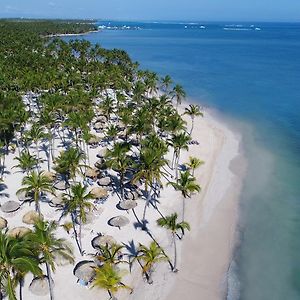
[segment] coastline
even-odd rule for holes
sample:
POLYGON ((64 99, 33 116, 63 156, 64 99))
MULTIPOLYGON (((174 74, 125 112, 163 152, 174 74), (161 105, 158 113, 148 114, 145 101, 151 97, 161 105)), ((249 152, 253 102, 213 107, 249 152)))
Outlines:
POLYGON ((197 170, 196 177, 203 185, 202 193, 195 196, 195 201, 191 203, 187 210, 187 217, 196 229, 193 234, 187 235, 182 245, 181 262, 180 264, 181 272, 179 272, 171 290, 165 300, 180 300, 186 295, 186 291, 189 291, 189 299, 202 299, 211 300, 224 299, 227 292, 227 274, 233 255, 237 239, 237 229, 238 219, 239 199, 246 167, 246 162, 241 149, 241 136, 230 128, 225 122, 220 120, 209 111, 205 113, 206 119, 218 138, 219 146, 215 153, 214 161, 211 172, 205 183, 205 179, 201 173, 201 169, 197 170))
MULTIPOLYGON (((204 111, 204 118, 196 118, 193 139, 198 140, 199 145, 190 145, 189 151, 182 151, 180 162, 184 163, 188 161, 189 156, 195 156, 205 161, 204 165, 197 169, 195 174, 202 190, 199 194, 193 195, 191 199, 187 199, 186 212, 186 220, 191 224, 191 232, 187 232, 182 241, 178 243, 178 273, 172 273, 167 263, 158 264, 155 268, 152 285, 147 284, 141 276, 141 270, 137 264, 133 265, 132 272, 128 273, 128 267, 124 266, 128 274, 124 278, 124 283, 133 287, 135 291, 131 295, 126 291, 118 292, 118 300, 181 300, 189 290, 189 300, 199 299, 212 300, 221 299, 226 290, 224 276, 228 268, 233 250, 235 228, 237 217, 238 198, 240 183, 234 180, 233 170, 236 160, 240 154, 240 138, 208 111, 204 111), (223 200, 229 195, 230 202, 223 200), (233 183, 236 187, 231 190, 233 183)), ((117 207, 119 199, 116 193, 111 193, 108 200, 97 207, 97 213, 100 217, 83 226, 82 233, 82 241, 87 254, 82 258, 75 247, 74 236, 69 234, 60 226, 57 230, 58 235, 72 242, 75 256, 75 264, 84 259, 91 259, 91 254, 94 250, 90 242, 99 232, 113 236, 117 242, 126 245, 142 243, 146 245, 152 241, 142 230, 137 230, 134 225, 136 221, 133 213, 120 212, 117 207), (107 222, 111 217, 121 214, 129 218, 131 225, 121 230, 109 226, 107 222)), ((53 275, 55 283, 55 299, 85 299, 95 300, 102 297, 106 298, 106 292, 101 290, 86 288, 76 283, 76 278, 73 274, 74 265, 67 265, 61 264, 53 275)), ((157 211, 149 208, 147 212, 147 219, 149 223, 149 228, 169 256, 173 260, 173 247, 170 234, 165 230, 156 225, 156 220, 160 217, 157 211)), ((167 185, 161 192, 160 209, 164 215, 177 212, 181 218, 182 201, 180 193, 167 185)), ((7 193, 14 197, 16 190, 20 187, 23 176, 21 172, 7 174, 7 193)), ((17 213, 8 216, 9 227, 22 226, 22 216, 33 208, 24 204, 17 213)), ((49 220, 57 220, 60 216, 60 211, 55 211, 45 202, 41 202, 41 207, 44 217, 49 220)), ((24 298, 35 299, 45 299, 48 297, 35 297, 29 292, 30 277, 26 277, 25 281, 24 298)), ((12 170, 12 166, 16 164, 14 160, 16 153, 8 155, 6 163, 8 169, 12 170)), ((139 205, 135 208, 136 215, 142 215, 145 200, 137 199, 139 205)), ((90 150, 91 166, 97 161, 96 154, 100 151, 98 147, 90 150)), ((181 114, 189 103, 185 101, 179 108, 181 114)), ((184 116, 189 130, 192 122, 188 116, 184 116)), ((55 151, 60 151, 57 139, 55 151)), ((172 157, 171 150, 167 157, 170 161, 172 157)), ((41 169, 48 169, 45 162, 41 169)), ((67 217, 63 221, 70 221, 67 217)))
POLYGON ((61 34, 52 34, 44 36, 44 37, 48 37, 50 38, 55 37, 59 37, 74 36, 78 36, 87 35, 87 34, 100 32, 102 30, 93 30, 89 31, 81 33, 77 33, 61 34))
MULTIPOLYGON (((154 284, 149 287, 140 280, 140 286, 130 298, 132 300, 180 300, 187 296, 188 291, 189 300, 203 299, 208 300, 221 300, 227 293, 227 274, 232 258, 237 238, 237 230, 239 199, 246 167, 246 162, 241 151, 241 136, 235 132, 222 120, 210 110, 204 110, 204 118, 198 118, 195 122, 194 134, 193 139, 200 141, 200 147, 190 146, 190 150, 182 155, 181 162, 187 161, 188 157, 192 155, 204 160, 205 164, 195 171, 195 175, 202 188, 200 193, 187 200, 186 219, 191 225, 192 230, 186 234, 179 246, 178 274, 170 273, 167 267, 162 265, 158 266, 153 276, 154 284)), ((185 117, 189 127, 191 123, 189 119, 185 117)), ((184 105, 180 109, 183 113, 184 105)))

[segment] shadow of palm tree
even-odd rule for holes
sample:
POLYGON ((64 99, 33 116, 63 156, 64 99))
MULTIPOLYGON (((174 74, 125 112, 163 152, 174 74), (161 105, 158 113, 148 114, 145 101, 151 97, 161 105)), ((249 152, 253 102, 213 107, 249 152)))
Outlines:
POLYGON ((180 164, 178 167, 179 171, 182 171, 183 172, 188 170, 187 166, 184 164, 180 164))
POLYGON ((9 198, 10 194, 9 196, 9 193, 2 192, 6 189, 7 189, 7 185, 3 183, 0 183, 0 193, 1 191, 0 196, 2 198, 6 197, 4 198, 9 198))
POLYGON ((133 240, 132 240, 127 243, 129 244, 123 243, 122 243, 125 247, 128 252, 128 253, 125 254, 128 256, 129 262, 129 270, 131 273, 133 261, 138 255, 138 248, 135 244, 133 240))

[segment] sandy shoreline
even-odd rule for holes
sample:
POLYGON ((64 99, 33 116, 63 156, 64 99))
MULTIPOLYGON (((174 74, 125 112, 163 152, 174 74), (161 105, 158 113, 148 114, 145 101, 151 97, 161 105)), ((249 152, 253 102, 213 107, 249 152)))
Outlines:
POLYGON ((59 37, 74 36, 78 36, 87 35, 87 34, 100 32, 102 30, 91 30, 93 31, 82 32, 84 33, 79 33, 63 34, 55 34, 47 35, 44 37, 59 37))
MULTIPOLYGON (((231 261, 236 239, 236 227, 238 219, 238 215, 239 197, 242 185, 242 180, 245 170, 245 161, 242 155, 240 147, 241 137, 229 129, 226 124, 206 113, 206 121, 215 136, 215 152, 211 161, 211 169, 205 173, 201 169, 197 170, 196 176, 203 187, 202 191, 199 195, 195 195, 193 200, 187 211, 187 218, 195 230, 183 240, 180 270, 168 296, 164 299, 169 300, 182 300, 189 290, 189 299, 201 299, 212 300, 223 299, 227 291, 227 272, 231 261)), ((195 130, 201 130, 200 124, 197 124, 195 130)))
POLYGON ((241 137, 229 129, 225 123, 220 121, 207 110, 203 119, 196 119, 193 139, 200 141, 200 147, 191 146, 189 152, 185 152, 180 161, 186 161, 190 155, 195 156, 205 161, 204 165, 196 171, 195 175, 202 188, 201 192, 187 201, 186 219, 193 229, 184 238, 180 247, 179 272, 175 274, 169 272, 167 267, 162 265, 158 267, 153 277, 155 283, 150 287, 145 284, 140 283, 141 285, 130 299, 139 300, 181 300, 188 296, 189 300, 203 299, 208 300, 223 300, 227 290, 227 273, 234 249, 237 222, 238 218, 239 195, 241 190, 243 176, 246 163, 241 153, 240 145, 241 137))
MULTIPOLYGON (((200 193, 187 200, 186 220, 190 223, 192 230, 186 234, 182 242, 178 243, 179 256, 178 273, 171 273, 168 263, 162 263, 157 266, 153 276, 154 283, 150 286, 141 278, 141 270, 138 265, 134 264, 132 271, 124 278, 124 282, 134 288, 134 293, 122 292, 117 296, 119 300, 178 300, 183 298, 189 290, 189 300, 202 298, 206 300, 221 299, 225 289, 224 278, 229 265, 233 245, 235 228, 237 217, 238 198, 241 182, 237 180, 232 170, 233 162, 240 158, 240 138, 230 130, 221 122, 212 117, 210 112, 205 112, 204 118, 196 118, 193 139, 199 141, 199 145, 190 145, 190 150, 182 153, 180 162, 184 163, 188 161, 189 156, 195 156, 205 161, 205 164, 198 169, 195 174, 202 188, 200 193)), ((147 245, 152 241, 145 232, 135 227, 136 220, 132 212, 127 213, 118 209, 117 205, 119 201, 118 195, 112 191, 107 201, 97 206, 99 216, 90 223, 83 226, 83 243, 86 254, 83 258, 76 249, 73 235, 68 233, 60 226, 57 231, 57 235, 65 238, 73 244, 76 263, 83 260, 92 259, 91 254, 96 252, 91 245, 91 241, 99 232, 113 236, 117 242, 129 246, 131 242, 137 247, 139 242, 147 245), (129 218, 130 224, 120 230, 107 224, 108 219, 117 215, 123 215, 129 218)), ((73 274, 74 265, 64 265, 58 267, 53 277, 55 282, 55 299, 73 300, 86 298, 90 300, 107 299, 107 293, 101 290, 84 287, 76 283, 77 279, 73 274)), ((164 229, 157 226, 156 221, 160 216, 154 208, 150 207, 147 212, 147 219, 149 223, 149 228, 169 256, 173 260, 173 249, 169 233, 164 229)), ((164 215, 174 212, 181 214, 182 201, 180 193, 168 185, 161 193, 159 208, 164 215)), ((11 200, 17 199, 15 193, 21 186, 21 181, 24 174, 12 168, 16 163, 14 159, 17 153, 8 155, 6 162, 7 169, 12 173, 7 174, 5 180, 6 187, 5 192, 11 200)), ((9 227, 24 226, 22 222, 22 216, 34 207, 24 204, 16 213, 8 215, 1 213, 3 217, 7 218, 9 227)), ((44 216, 47 220, 58 220, 61 212, 49 206, 47 202, 41 202, 41 209, 44 216)), ((27 276, 25 280, 24 299, 47 300, 49 296, 35 296, 27 289, 33 277, 27 276)), ((94 165, 98 159, 96 155, 101 147, 90 149, 90 165, 94 165)), ((138 216, 142 215, 145 200, 140 198, 135 212, 138 216)), ((57 141, 55 152, 63 150, 57 141)), ((191 125, 190 117, 184 116, 188 123, 188 130, 191 125)), ((185 102, 180 109, 181 111, 189 104, 185 102)), ((46 161, 41 168, 47 170, 46 161)), ((71 220, 68 218, 63 218, 62 223, 71 220)), ((172 155, 170 152, 167 158, 171 160, 172 155)), ((42 150, 41 157, 46 158, 42 150)), ((1 203, 7 201, 2 198, 1 203)))

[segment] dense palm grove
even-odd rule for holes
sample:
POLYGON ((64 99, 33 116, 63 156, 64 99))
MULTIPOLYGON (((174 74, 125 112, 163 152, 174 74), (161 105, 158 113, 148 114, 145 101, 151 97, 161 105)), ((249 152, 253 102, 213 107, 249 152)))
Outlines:
MULTIPOLYGON (((9 154, 16 153, 15 168, 25 173, 22 184, 17 194, 34 203, 36 213, 33 226, 26 230, 13 235, 2 217, 0 237, 0 299, 7 296, 10 300, 21 299, 24 277, 31 273, 35 280, 48 280, 50 299, 54 299, 52 274, 55 270, 57 255, 74 264, 74 251, 85 254, 81 233, 97 196, 87 189, 86 177, 107 178, 111 169, 117 176, 117 191, 121 203, 127 200, 129 189, 144 199, 143 215, 137 217, 144 232, 154 239, 150 245, 140 245, 134 258, 127 254, 123 246, 112 241, 98 246, 94 257, 95 265, 90 287, 106 289, 111 297, 120 289, 132 289, 122 282, 122 272, 117 266, 124 263, 129 264, 138 263, 147 282, 152 283, 153 266, 161 261, 169 263, 171 271, 176 271, 176 243, 190 227, 184 218, 185 201, 192 193, 201 191, 195 180, 193 171, 204 162, 192 156, 185 166, 181 165, 180 156, 183 149, 187 150, 191 141, 192 128, 187 130, 186 123, 178 111, 178 106, 185 97, 185 93, 180 85, 174 85, 170 77, 159 78, 154 72, 140 70, 137 63, 131 61, 126 52, 117 49, 107 50, 86 41, 73 40, 67 43, 60 39, 49 39, 44 36, 51 33, 78 32, 91 29, 72 22, 73 29, 66 23, 18 22, 0 21, 0 128, 1 180, 4 187, 7 174, 6 159, 9 154), (166 252, 155 239, 147 224, 147 211, 151 206, 161 214, 156 223, 170 232, 174 241, 174 256, 166 252), (166 216, 160 212, 158 199, 164 182, 171 185, 183 195, 182 211, 166 216), (61 206, 62 218, 67 215, 72 219, 70 223, 48 221, 44 219, 40 204, 45 195, 57 195, 58 190, 64 190, 61 206), (69 243, 57 235, 56 228, 60 225, 75 234, 77 250, 73 250, 69 243), (101 144, 106 146, 105 154, 97 161, 96 168, 90 165, 90 149, 101 144), (64 151, 55 151, 58 142, 64 146, 64 151), (46 157, 41 157, 41 147, 47 147, 46 157), (95 172, 95 176, 86 174, 95 172), (171 152, 171 159, 166 159, 171 152)), ((193 119, 202 115, 198 106, 190 105, 184 112, 193 119)))

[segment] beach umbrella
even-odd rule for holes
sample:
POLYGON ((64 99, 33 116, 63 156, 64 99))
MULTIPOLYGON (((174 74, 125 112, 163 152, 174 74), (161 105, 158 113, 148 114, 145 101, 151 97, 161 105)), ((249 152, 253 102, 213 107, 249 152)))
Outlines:
POLYGON ((1 230, 7 227, 7 223, 8 223, 6 219, 2 217, 0 217, 0 230, 1 230))
POLYGON ((91 195, 92 193, 93 195, 96 199, 99 199, 104 198, 108 196, 108 191, 106 189, 98 187, 94 187, 91 191, 91 195))
POLYGON ((28 212, 23 216, 22 220, 23 222, 23 223, 31 225, 35 224, 39 219, 43 219, 43 215, 39 215, 36 211, 32 210, 28 212))
POLYGON ((138 192, 136 191, 130 191, 126 193, 125 196, 126 200, 134 200, 138 198, 139 196, 138 192))
POLYGON ((20 202, 21 201, 25 201, 29 199, 27 198, 30 198, 27 193, 28 192, 24 191, 19 193, 18 192, 17 196, 20 202))
POLYGON ((111 184, 111 178, 107 176, 107 177, 100 178, 98 181, 98 184, 101 186, 107 186, 111 184))
MULTIPOLYGON (((44 296, 48 294, 49 294, 49 287, 48 278, 47 276, 43 276, 41 277, 37 277, 33 279, 29 286, 29 289, 32 294, 39 296, 44 296)), ((52 279, 52 284, 54 283, 52 279)))
POLYGON ((96 107, 95 111, 98 116, 103 115, 103 110, 101 108, 97 107, 96 107))
POLYGON ((127 217, 123 216, 119 215, 121 216, 117 216, 112 218, 108 221, 108 224, 115 227, 120 227, 118 228, 128 225, 130 221, 129 220, 127 217))
POLYGON ((65 181, 61 180, 59 181, 58 181, 52 186, 56 189, 61 190, 66 190, 68 187, 68 185, 65 181))
POLYGON ((127 210, 135 208, 137 206, 137 202, 133 200, 125 200, 121 202, 120 201, 119 207, 122 209, 127 210))
POLYGON ((55 181, 56 175, 56 174, 52 172, 48 171, 43 171, 42 174, 43 175, 49 179, 53 181, 54 179, 55 181))
POLYGON ((85 176, 90 178, 94 178, 98 176, 98 171, 96 169, 92 168, 87 168, 86 173, 85 171, 85 176))
POLYGON ((28 233, 32 232, 31 231, 31 229, 27 227, 19 226, 21 227, 16 227, 9 230, 8 230, 7 234, 12 237, 22 237, 28 233))
POLYGON ((88 142, 89 145, 91 145, 99 143, 100 139, 99 137, 95 136, 94 136, 90 138, 88 142))
POLYGON ((96 161, 95 166, 95 167, 100 168, 102 168, 105 162, 103 158, 100 158, 100 159, 96 161))
POLYGON ((19 203, 15 201, 10 200, 6 202, 1 206, 1 210, 5 213, 9 213, 17 211, 20 207, 20 204, 19 203))
POLYGON ((102 123, 98 122, 94 124, 94 129, 96 130, 100 130, 104 128, 106 126, 102 123))
POLYGON ((62 206, 63 204, 63 194, 61 193, 51 199, 51 204, 55 206, 62 206))
POLYGON ((103 148, 102 150, 101 148, 97 154, 97 157, 100 158, 104 158, 106 154, 107 150, 107 148, 103 148))
POLYGON ((70 264, 69 260, 65 259, 67 258, 62 255, 56 252, 54 254, 54 260, 56 264, 56 265, 60 266, 64 266, 70 264))
POLYGON ((98 122, 102 123, 106 123, 107 121, 107 117, 103 115, 101 115, 97 117, 96 122, 96 123, 100 123, 98 122))
POLYGON ((78 263, 75 267, 73 273, 78 279, 83 281, 87 283, 91 281, 95 276, 95 269, 96 265, 93 261, 89 261, 85 260, 78 263))
POLYGON ((119 120, 117 123, 117 126, 120 127, 118 128, 122 130, 125 129, 125 126, 123 122, 119 120))
POLYGON ((99 246, 102 246, 115 244, 117 243, 115 239, 112 236, 108 235, 100 235, 96 237, 91 241, 93 248, 99 248, 99 246))

